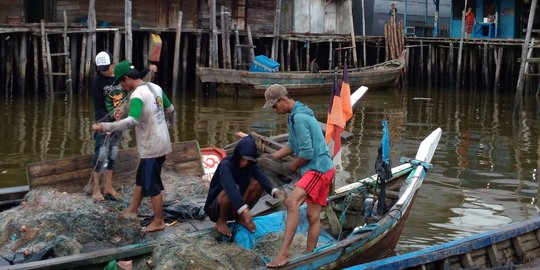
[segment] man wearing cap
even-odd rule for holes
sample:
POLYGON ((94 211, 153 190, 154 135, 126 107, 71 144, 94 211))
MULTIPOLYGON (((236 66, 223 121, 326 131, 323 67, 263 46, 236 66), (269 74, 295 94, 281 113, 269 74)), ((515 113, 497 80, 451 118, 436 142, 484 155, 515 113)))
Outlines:
MULTIPOLYGON (((94 116, 96 122, 110 122, 121 119, 122 108, 128 92, 118 85, 113 85, 114 81, 114 75, 113 70, 114 66, 111 55, 107 51, 102 51, 96 55, 95 60, 97 75, 93 83, 92 87, 94 106, 94 116)), ((110 196, 115 198, 119 195, 114 189, 112 185, 112 177, 114 165, 118 151, 118 144, 121 137, 121 132, 101 133, 94 133, 95 145, 93 160, 93 189, 92 196, 95 201, 104 201, 104 196, 110 196), (105 169, 105 184, 104 193, 101 192, 100 181, 101 175, 105 169)))
POLYGON ((150 232, 161 230, 165 227, 162 210, 163 206, 163 184, 161 180, 161 169, 166 157, 172 150, 168 129, 168 125, 174 121, 174 108, 164 91, 157 85, 150 82, 144 82, 133 65, 126 60, 119 63, 114 67, 114 80, 130 93, 129 102, 129 112, 127 117, 119 121, 107 123, 102 122, 93 124, 92 128, 98 132, 122 131, 135 126, 138 153, 140 158, 132 201, 123 214, 127 219, 136 219, 138 209, 143 198, 147 196, 151 197, 151 202, 154 213, 154 220, 143 231, 150 232))
POLYGON ((286 199, 287 219, 283 241, 277 255, 267 266, 272 267, 281 267, 289 261, 289 250, 299 222, 299 207, 305 201, 307 205, 307 216, 309 225, 306 248, 306 252, 311 252, 316 247, 320 231, 320 211, 326 204, 330 186, 335 174, 335 169, 326 144, 324 136, 312 110, 305 105, 288 97, 288 93, 285 87, 276 83, 265 90, 265 103, 263 108, 272 108, 276 114, 288 114, 288 144, 272 154, 272 158, 279 159, 294 153, 295 160, 286 168, 293 172, 300 170, 301 177, 293 190, 286 199))
POLYGON ((238 217, 239 222, 249 230, 254 233, 256 226, 252 220, 253 216, 250 210, 256 203, 262 195, 263 190, 277 198, 283 199, 283 193, 277 189, 271 181, 265 176, 256 160, 258 156, 257 149, 254 139, 250 134, 240 140, 234 150, 233 155, 225 158, 220 162, 211 181, 204 209, 206 213, 212 221, 216 223, 216 228, 218 232, 231 238, 232 234, 227 225, 227 220, 234 220, 238 217))

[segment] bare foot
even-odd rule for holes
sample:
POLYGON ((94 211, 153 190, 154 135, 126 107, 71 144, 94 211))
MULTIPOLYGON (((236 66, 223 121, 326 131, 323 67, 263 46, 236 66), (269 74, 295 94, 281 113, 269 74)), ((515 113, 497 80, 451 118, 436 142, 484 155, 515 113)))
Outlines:
POLYGON ((255 232, 256 228, 256 224, 251 220, 247 221, 244 219, 240 217, 237 221, 251 232, 255 232))
POLYGON ((105 189, 104 191, 104 195, 107 196, 109 196, 116 199, 120 197, 120 194, 113 189, 105 189))
POLYGON ((232 234, 227 225, 226 222, 223 222, 218 220, 216 223, 216 230, 220 233, 228 237, 232 237, 232 234))
POLYGON ((101 202, 105 200, 104 196, 102 194, 99 190, 95 191, 94 190, 92 197, 95 203, 96 202, 101 202))
POLYGON ((137 213, 128 212, 126 209, 125 211, 121 212, 121 216, 125 218, 125 219, 132 220, 137 220, 138 218, 138 217, 137 213))
POLYGON ((266 266, 270 268, 273 268, 280 267, 288 263, 289 259, 289 257, 288 255, 284 255, 280 253, 269 263, 266 266))
POLYGON ((162 221, 157 221, 155 220, 145 228, 142 231, 146 233, 159 231, 164 229, 165 227, 165 223, 162 221))

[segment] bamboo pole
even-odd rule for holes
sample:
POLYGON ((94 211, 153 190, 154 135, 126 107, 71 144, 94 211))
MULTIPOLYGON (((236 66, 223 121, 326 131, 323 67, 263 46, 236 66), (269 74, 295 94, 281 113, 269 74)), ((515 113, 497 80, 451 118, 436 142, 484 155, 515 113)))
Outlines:
POLYGON ((230 37, 230 28, 231 30, 230 23, 230 12, 225 12, 224 15, 224 21, 225 21, 224 25, 225 25, 224 29, 223 34, 225 45, 224 59, 226 62, 227 66, 230 70, 231 66, 231 58, 230 37))
POLYGON ((460 40, 458 52, 458 59, 456 77, 457 77, 456 82, 456 87, 458 87, 458 85, 461 85, 461 73, 462 65, 461 67, 462 59, 463 41, 464 37, 465 27, 465 14, 467 7, 467 0, 465 0, 464 8, 462 12, 461 30, 460 35, 460 40))
POLYGON ((280 30, 280 22, 281 4, 281 0, 276 0, 276 6, 274 19, 273 36, 272 47, 271 58, 276 61, 278 54, 278 49, 280 30))
POLYGON ((227 52, 226 45, 226 37, 225 39, 226 33, 226 29, 225 31, 226 25, 225 12, 225 8, 222 4, 221 8, 220 15, 221 40, 222 54, 222 67, 227 69, 228 67, 226 61, 226 56, 227 52))
POLYGON ((130 62, 132 62, 132 46, 133 41, 132 32, 132 1, 128 0, 126 0, 125 3, 125 16, 124 14, 125 22, 125 30, 126 34, 125 43, 125 58, 130 62))
POLYGON ((178 90, 178 84, 179 64, 180 44, 181 40, 182 22, 183 13, 184 12, 180 11, 178 13, 178 17, 176 31, 174 50, 173 69, 173 99, 175 99, 177 90, 178 90))

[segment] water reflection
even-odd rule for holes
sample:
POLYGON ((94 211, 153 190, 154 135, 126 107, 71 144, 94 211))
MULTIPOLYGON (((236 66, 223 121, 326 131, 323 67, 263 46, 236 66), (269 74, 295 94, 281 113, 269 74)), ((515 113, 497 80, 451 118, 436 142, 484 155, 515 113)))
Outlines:
MULTIPOLYGON (((374 164, 381 135, 381 120, 386 118, 390 120, 391 159, 396 165, 401 157, 414 157, 420 141, 434 129, 441 126, 443 134, 433 160, 435 166, 424 183, 415 202, 395 252, 400 253, 418 249, 478 232, 496 228, 500 225, 538 215, 540 192, 538 188, 538 169, 540 165, 539 110, 535 100, 527 100, 517 122, 512 120, 513 94, 470 91, 411 89, 405 91, 386 89, 368 91, 347 127, 355 136, 349 143, 342 145, 344 171, 337 173, 337 187, 374 173, 374 164)), ((3 100, 0 150, 0 187, 26 183, 25 167, 27 163, 92 153, 93 141, 90 127, 93 121, 93 107, 90 97, 80 96, 67 100, 59 96, 54 102, 32 99, 3 100)), ((174 102, 177 112, 177 122, 171 133, 172 141, 198 140, 201 146, 222 146, 235 141, 235 131, 254 131, 266 136, 276 135, 287 131, 286 118, 261 108, 263 99, 238 99, 209 96, 193 96, 184 93, 174 102)), ((320 120, 325 122, 329 100, 328 95, 304 97, 300 99, 314 110, 320 120)), ((132 131, 125 132, 121 147, 135 146, 135 137, 132 131)))

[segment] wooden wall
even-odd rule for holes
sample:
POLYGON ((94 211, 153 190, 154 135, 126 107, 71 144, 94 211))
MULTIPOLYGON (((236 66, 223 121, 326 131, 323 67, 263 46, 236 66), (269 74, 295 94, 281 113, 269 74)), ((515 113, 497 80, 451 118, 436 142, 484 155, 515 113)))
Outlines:
POLYGON ((19 0, 0 0, 0 24, 7 24, 16 20, 20 20, 24 21, 25 16, 24 11, 24 5, 23 1, 19 0))
POLYGON ((261 32, 272 33, 273 31, 274 19, 276 7, 276 0, 260 0, 256 1, 250 0, 252 1, 246 1, 246 24, 250 26, 253 32, 261 32))

